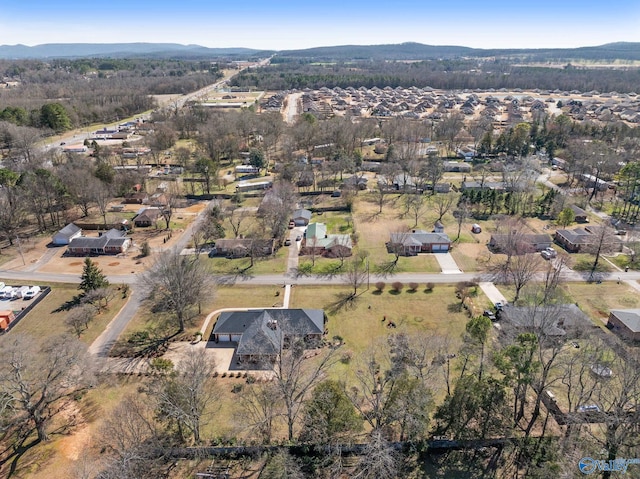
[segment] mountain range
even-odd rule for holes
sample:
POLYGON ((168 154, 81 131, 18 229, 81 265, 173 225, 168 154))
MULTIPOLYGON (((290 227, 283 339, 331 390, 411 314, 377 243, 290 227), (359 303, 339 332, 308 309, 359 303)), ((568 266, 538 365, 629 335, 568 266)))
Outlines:
POLYGON ((458 46, 438 46, 415 43, 408 43, 385 45, 349 45, 311 48, 298 50, 264 51, 246 48, 210 48, 198 45, 186 45, 171 43, 115 43, 111 44, 91 43, 45 44, 33 46, 19 45, 0 45, 0 59, 40 59, 102 57, 117 58, 137 57, 148 58, 197 59, 221 58, 238 59, 275 55, 282 60, 343 61, 352 60, 418 60, 463 58, 519 58, 529 61, 577 60, 610 61, 615 60, 640 61, 640 43, 619 42, 596 46, 575 48, 519 49, 481 49, 458 46))

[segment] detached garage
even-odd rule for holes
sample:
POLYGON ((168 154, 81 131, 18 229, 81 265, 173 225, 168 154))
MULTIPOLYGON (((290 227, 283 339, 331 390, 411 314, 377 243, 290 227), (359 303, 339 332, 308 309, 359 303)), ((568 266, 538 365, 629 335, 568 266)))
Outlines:
POLYGON ((70 223, 60 230, 52 237, 52 241, 53 245, 59 246, 68 245, 73 239, 78 238, 82 236, 82 229, 74 224, 70 223))

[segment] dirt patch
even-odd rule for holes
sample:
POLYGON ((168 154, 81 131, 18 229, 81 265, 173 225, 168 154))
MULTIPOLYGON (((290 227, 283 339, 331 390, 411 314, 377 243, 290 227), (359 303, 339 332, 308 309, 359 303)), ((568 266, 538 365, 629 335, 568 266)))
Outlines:
POLYGON ((117 266, 121 263, 117 262, 114 262, 110 263, 107 265, 113 267, 113 266, 117 266))
POLYGON ((83 264, 80 262, 73 262, 68 264, 70 265, 68 266, 77 266, 83 264))

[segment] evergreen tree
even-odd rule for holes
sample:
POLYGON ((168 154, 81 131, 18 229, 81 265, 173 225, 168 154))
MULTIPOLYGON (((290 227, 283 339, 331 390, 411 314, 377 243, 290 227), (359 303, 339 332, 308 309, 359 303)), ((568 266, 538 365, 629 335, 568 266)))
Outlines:
POLYGON ((87 257, 85 260, 83 271, 81 278, 81 282, 78 288, 86 293, 110 285, 105 275, 91 259, 87 257))

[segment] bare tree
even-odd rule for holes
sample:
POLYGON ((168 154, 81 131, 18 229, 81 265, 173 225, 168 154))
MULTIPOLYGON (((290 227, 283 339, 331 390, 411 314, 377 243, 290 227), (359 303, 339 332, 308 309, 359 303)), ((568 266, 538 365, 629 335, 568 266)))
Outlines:
MULTIPOLYGON (((273 365, 274 385, 278 392, 279 398, 284 407, 284 416, 287 424, 288 438, 291 442, 295 438, 294 429, 302 407, 314 386, 323 379, 326 372, 336 361, 335 350, 329 349, 322 352, 320 357, 316 357, 312 360, 305 358, 305 343, 303 338, 297 337, 293 331, 289 336, 289 347, 281 351, 273 365)), ((286 334, 280 330, 282 335, 286 334)))
POLYGON ((89 363, 85 345, 67 336, 59 336, 49 339, 42 344, 27 336, 16 333, 2 339, 0 350, 0 359, 4 367, 0 370, 0 395, 11 397, 17 421, 24 420, 36 430, 39 441, 45 441, 49 438, 47 427, 51 420, 61 412, 60 404, 88 388, 91 383, 89 363))
POLYGON ((357 256, 350 260, 346 265, 344 276, 344 280, 346 284, 353 288, 353 292, 351 294, 351 298, 355 298, 358 293, 358 289, 364 282, 368 280, 370 272, 369 271, 369 266, 368 259, 357 256))
POLYGON ((602 254, 611 253, 620 247, 620 240, 615 236, 614 231, 611 227, 603 224, 599 226, 591 226, 590 229, 593 233, 591 238, 592 240, 585 251, 594 254, 594 260, 590 272, 590 279, 593 280, 598 267, 600 258, 602 254))
POLYGON ((370 479, 387 478, 397 478, 400 467, 400 457, 398 453, 393 447, 385 438, 383 434, 379 429, 375 429, 370 435, 363 456, 358 464, 354 478, 370 479))
POLYGON ((444 215, 448 213, 456 201, 457 195, 450 193, 444 194, 436 194, 431 198, 431 202, 438 216, 435 222, 441 221, 444 215))
POLYGON ((149 478, 158 477, 157 467, 153 460, 156 453, 153 449, 160 446, 160 432, 149 402, 138 396, 127 396, 114 409, 105 420, 100 429, 98 443, 105 451, 108 456, 107 464, 98 476, 101 479, 149 478))
POLYGON ((76 334, 79 339, 83 332, 88 329, 89 323, 94 319, 96 312, 94 308, 88 305, 81 305, 71 310, 67 316, 65 323, 75 335, 76 334))
POLYGON ((278 401, 280 392, 272 383, 262 384, 255 383, 243 389, 240 401, 241 412, 238 415, 243 419, 237 423, 244 424, 247 429, 259 436, 263 444, 271 444, 274 427, 274 423, 281 412, 281 408, 278 401))
POLYGON ((198 257, 183 256, 177 251, 173 250, 158 256, 154 264, 146 271, 140 275, 139 283, 147 298, 157 304, 163 305, 167 310, 174 314, 181 333, 185 328, 185 321, 189 316, 189 309, 199 303, 205 295, 213 296, 214 292, 212 277, 198 257))
POLYGON ((404 202, 406 211, 411 217, 414 221, 413 228, 417 227, 419 222, 425 214, 427 210, 427 204, 425 196, 419 193, 409 194, 404 195, 404 202))
POLYGON ((220 390, 214 386, 212 380, 215 369, 215 363, 205 355, 197 351, 193 351, 187 357, 178 363, 173 374, 163 376, 152 388, 153 395, 156 399, 162 416, 167 417, 175 421, 182 436, 187 432, 191 435, 195 444, 201 443, 201 427, 207 423, 212 414, 212 408, 218 404, 220 396, 220 390))
POLYGON ((243 230, 242 226, 246 219, 250 217, 248 210, 234 203, 232 203, 225 209, 225 213, 224 217, 226 218, 227 222, 232 229, 233 234, 235 238, 239 238, 243 230))

